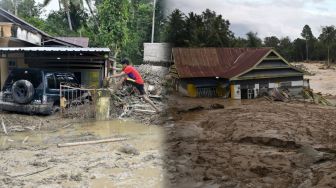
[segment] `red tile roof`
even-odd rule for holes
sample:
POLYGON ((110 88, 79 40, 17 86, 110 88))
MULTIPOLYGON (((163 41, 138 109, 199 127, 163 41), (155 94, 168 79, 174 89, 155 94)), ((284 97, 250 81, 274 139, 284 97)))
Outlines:
POLYGON ((258 63, 267 53, 271 51, 271 48, 173 48, 173 53, 174 61, 178 74, 180 78, 208 77, 232 78, 248 70, 258 63))

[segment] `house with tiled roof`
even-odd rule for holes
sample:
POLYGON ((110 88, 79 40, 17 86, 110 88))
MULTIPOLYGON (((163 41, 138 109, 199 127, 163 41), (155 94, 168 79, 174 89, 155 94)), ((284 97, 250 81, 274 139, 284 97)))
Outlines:
POLYGON ((294 67, 272 48, 173 48, 172 53, 173 63, 170 72, 175 82, 176 89, 183 94, 194 97, 206 97, 219 96, 230 97, 234 99, 252 99, 274 88, 282 88, 287 89, 292 95, 298 95, 302 90, 304 85, 303 72, 294 67))

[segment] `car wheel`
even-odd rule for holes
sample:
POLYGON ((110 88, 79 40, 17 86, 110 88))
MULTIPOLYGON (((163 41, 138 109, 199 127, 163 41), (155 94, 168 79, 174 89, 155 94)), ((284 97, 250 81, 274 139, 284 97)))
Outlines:
POLYGON ((26 104, 30 102, 33 98, 35 91, 34 87, 31 82, 30 82, 27 80, 17 80, 12 86, 12 90, 13 100, 17 103, 22 104, 26 104))

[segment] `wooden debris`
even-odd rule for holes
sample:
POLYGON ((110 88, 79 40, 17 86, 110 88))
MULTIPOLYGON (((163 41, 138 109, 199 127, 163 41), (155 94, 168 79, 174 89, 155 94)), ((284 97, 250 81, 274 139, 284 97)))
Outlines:
POLYGON ((152 113, 156 113, 156 111, 150 110, 136 109, 133 110, 136 112, 143 112, 152 113))
POLYGON ((24 143, 28 140, 29 136, 26 136, 24 140, 23 139, 22 144, 26 144, 24 143))
POLYGON ((3 117, 1 117, 1 122, 3 130, 6 135, 8 135, 8 133, 6 127, 4 123, 3 117))
POLYGON ((333 104, 323 97, 321 93, 314 93, 312 89, 304 89, 303 93, 304 97, 305 98, 312 99, 314 103, 319 104, 321 104, 327 106, 333 106, 333 104))
POLYGON ((43 172, 52 168, 54 167, 49 167, 38 171, 29 173, 16 175, 15 176, 11 176, 12 178, 21 177, 25 177, 36 174, 43 172))
POLYGON ((284 93, 286 92, 281 91, 277 88, 273 88, 275 89, 272 89, 270 93, 270 97, 275 101, 279 101, 286 102, 290 99, 289 98, 288 94, 284 93))
POLYGON ((97 140, 91 141, 75 142, 71 143, 57 144, 58 147, 63 147, 76 146, 81 145, 96 144, 110 142, 114 142, 127 140, 127 138, 110 138, 112 139, 107 139, 97 140))
POLYGON ((69 127, 73 125, 71 122, 70 124, 68 124, 62 127, 64 129, 69 127))

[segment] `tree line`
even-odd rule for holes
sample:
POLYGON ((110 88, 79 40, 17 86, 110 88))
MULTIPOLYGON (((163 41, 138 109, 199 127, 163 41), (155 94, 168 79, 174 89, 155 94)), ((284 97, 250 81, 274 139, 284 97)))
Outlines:
POLYGON ((331 53, 336 51, 336 31, 335 26, 323 26, 322 31, 318 37, 314 36, 309 25, 305 25, 302 30, 301 35, 302 38, 297 38, 292 41, 288 36, 280 38, 273 36, 266 37, 263 39, 259 38, 257 33, 251 31, 246 34, 246 38, 239 37, 235 37, 233 32, 230 29, 230 22, 215 12, 207 9, 199 15, 191 12, 186 15, 176 8, 167 18, 164 31, 166 36, 165 40, 174 44, 178 47, 272 47, 288 60, 291 61, 302 61, 311 60, 333 62, 336 60, 336 53, 331 53))
MULTIPOLYGON (((113 53, 114 58, 119 59, 127 57, 135 64, 141 63, 143 58, 143 43, 151 41, 152 18, 153 8, 153 0, 45 0, 40 4, 35 0, 0 0, 0 6, 4 9, 14 14, 53 36, 66 36, 89 37, 91 47, 109 47, 113 53), (52 1, 56 1, 59 9, 55 11, 52 11, 43 17, 41 16, 46 7, 52 1)), ((168 42, 172 43, 177 47, 271 47, 275 49, 289 61, 298 61, 313 60, 333 62, 336 60, 336 38, 336 31, 335 26, 323 26, 322 31, 318 37, 314 36, 309 25, 305 25, 302 30, 301 37, 293 40, 288 37, 279 38, 275 36, 271 36, 261 39, 257 33, 251 31, 246 34, 246 37, 236 37, 230 29, 231 22, 221 15, 208 9, 200 14, 192 12, 185 14, 177 9, 173 11, 166 17, 164 15, 164 0, 157 0, 155 12, 155 42, 168 42)))

